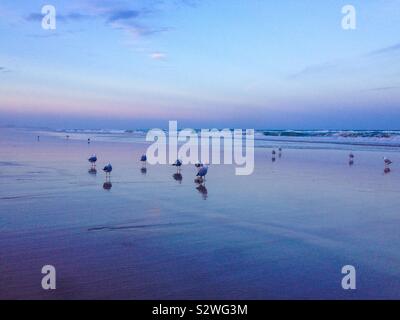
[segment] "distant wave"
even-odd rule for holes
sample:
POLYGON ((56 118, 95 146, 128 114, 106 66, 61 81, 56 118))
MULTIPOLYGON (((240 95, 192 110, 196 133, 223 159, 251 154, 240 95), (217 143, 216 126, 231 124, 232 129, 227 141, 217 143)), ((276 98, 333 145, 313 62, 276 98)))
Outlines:
MULTIPOLYGON (((265 136, 266 137, 320 137, 347 138, 381 138, 385 139, 396 138, 400 138, 400 130, 390 130, 392 131, 384 130, 256 130, 256 134, 265 136)), ((145 134, 151 129, 124 129, 126 130, 118 129, 57 129, 56 132, 59 133, 93 134, 145 134)), ((199 129, 195 129, 196 133, 200 131, 199 129)))
POLYGON ((56 132, 61 133, 66 133, 87 134, 144 134, 148 131, 146 130, 134 130, 128 129, 124 130, 118 129, 57 129, 56 132))
POLYGON ((396 148, 400 147, 400 131, 394 130, 389 131, 387 130, 256 130, 256 140, 263 141, 279 141, 293 143, 306 143, 339 145, 359 146, 392 147, 396 148))
MULTIPOLYGON (((383 147, 396 149, 400 148, 400 130, 256 130, 255 133, 256 146, 261 147, 269 146, 273 143, 283 144, 288 147, 311 147, 311 143, 315 147, 332 148, 343 147, 347 145, 349 147, 355 146, 366 147, 383 147)), ((80 140, 85 140, 89 137, 94 140, 101 141, 108 141, 133 142, 146 143, 145 137, 149 129, 127 129, 123 130, 119 129, 59 129, 48 133, 64 138, 68 134, 71 139, 80 140)), ((200 132, 199 128, 193 131, 200 132)))
POLYGON ((334 130, 311 130, 307 131, 287 130, 272 130, 268 131, 260 130, 264 136, 281 137, 332 137, 355 138, 387 138, 400 137, 400 131, 391 131, 369 130, 340 130, 342 131, 334 130))

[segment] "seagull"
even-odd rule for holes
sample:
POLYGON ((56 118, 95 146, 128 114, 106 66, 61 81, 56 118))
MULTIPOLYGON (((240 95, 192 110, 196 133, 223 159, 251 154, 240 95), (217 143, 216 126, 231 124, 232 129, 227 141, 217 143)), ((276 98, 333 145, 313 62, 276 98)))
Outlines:
POLYGON ((88 160, 92 165, 92 167, 94 167, 96 162, 97 162, 97 158, 96 154, 93 154, 88 160))
POLYGON ((182 161, 178 159, 177 159, 175 163, 172 165, 177 167, 177 171, 179 172, 181 168, 182 164, 182 161))
POLYGON ((111 164, 110 163, 104 167, 103 170, 106 174, 106 180, 108 176, 109 178, 112 171, 112 169, 113 169, 111 164))
POLYGON ((208 166, 206 165, 202 167, 201 167, 196 176, 197 176, 200 182, 201 182, 205 181, 205 177, 208 171, 208 166))
POLYGON ((140 160, 142 163, 142 164, 143 169, 146 165, 147 158, 146 154, 143 154, 140 159, 140 160))
POLYGON ((180 167, 182 166, 182 161, 178 159, 177 159, 175 163, 174 162, 173 166, 180 167))
POLYGON ((390 166, 388 165, 392 164, 392 161, 389 159, 385 157, 383 157, 384 162, 386 166, 390 166))
POLYGON ((88 172, 91 174, 95 174, 97 173, 96 166, 97 157, 96 154, 94 154, 87 160, 91 163, 91 167, 88 172))
POLYGON ((349 156, 349 164, 351 167, 354 163, 354 157, 355 157, 353 153, 350 153, 349 156))
POLYGON ((272 152, 272 160, 271 158, 272 162, 274 162, 276 161, 276 152, 274 149, 272 152))

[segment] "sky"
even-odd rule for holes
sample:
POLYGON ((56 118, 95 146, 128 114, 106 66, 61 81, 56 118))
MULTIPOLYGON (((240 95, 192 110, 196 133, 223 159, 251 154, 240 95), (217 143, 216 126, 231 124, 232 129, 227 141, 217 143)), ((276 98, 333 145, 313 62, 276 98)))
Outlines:
POLYGON ((280 0, 138 0, 126 1, 88 0, 48 1, 0 0, 0 125, 64 128, 138 128, 167 127, 169 120, 177 120, 179 127, 205 128, 332 129, 400 129, 400 0, 280 0), (56 30, 42 29, 42 5, 53 5, 56 9, 56 30), (356 30, 342 29, 342 7, 351 4, 356 10, 356 30))

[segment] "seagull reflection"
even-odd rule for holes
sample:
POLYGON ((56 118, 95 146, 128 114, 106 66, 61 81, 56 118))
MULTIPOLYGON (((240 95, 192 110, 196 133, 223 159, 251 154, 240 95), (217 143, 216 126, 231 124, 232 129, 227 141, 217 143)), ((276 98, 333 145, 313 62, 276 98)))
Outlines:
POLYGON ((181 173, 178 172, 174 174, 173 175, 174 180, 178 181, 179 183, 183 183, 182 182, 183 177, 181 173))
POLYGON ((384 170, 384 174, 387 174, 391 172, 391 169, 388 167, 387 166, 384 170))
POLYGON ((95 175, 97 174, 97 172, 96 168, 92 167, 88 170, 89 175, 90 174, 95 175))
POLYGON ((199 184, 196 188, 202 196, 204 200, 206 200, 208 196, 208 191, 206 187, 202 184, 199 184))
POLYGON ((142 167, 140 170, 143 175, 146 175, 147 173, 147 168, 146 167, 142 167))
POLYGON ((104 181, 103 188, 105 190, 110 190, 112 187, 112 183, 110 181, 106 181, 105 183, 104 181))

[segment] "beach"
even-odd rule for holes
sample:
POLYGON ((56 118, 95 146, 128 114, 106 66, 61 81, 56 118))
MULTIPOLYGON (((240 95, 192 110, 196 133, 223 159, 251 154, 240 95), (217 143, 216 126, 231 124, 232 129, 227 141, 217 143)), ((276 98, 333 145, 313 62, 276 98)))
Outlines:
POLYGON ((233 165, 210 165, 204 189, 193 182, 197 172, 195 166, 182 166, 182 180, 173 178, 176 168, 168 165, 147 165, 147 173, 141 170, 140 157, 149 145, 140 137, 127 141, 125 135, 87 140, 88 134, 72 134, 67 140, 64 133, 41 132, 3 127, 0 132, 0 299, 384 299, 398 299, 400 295, 400 196, 400 153, 396 147, 329 144, 329 148, 299 142, 290 144, 272 140, 255 148, 255 170, 251 176, 236 176, 233 165), (53 265, 57 271, 57 290, 46 291, 41 288, 41 270, 44 265, 53 265), (357 271, 357 290, 342 290, 342 270, 344 265, 353 265, 357 271), (109 162, 113 164, 112 189, 104 190, 105 175, 100 169, 109 162), (97 175, 89 174, 88 157, 95 152, 98 156, 97 175), (387 156, 393 161, 392 172, 384 174, 382 156, 387 156), (271 150, 284 144, 282 156, 271 162, 271 150), (354 166, 348 163, 349 149, 355 154, 354 166))

